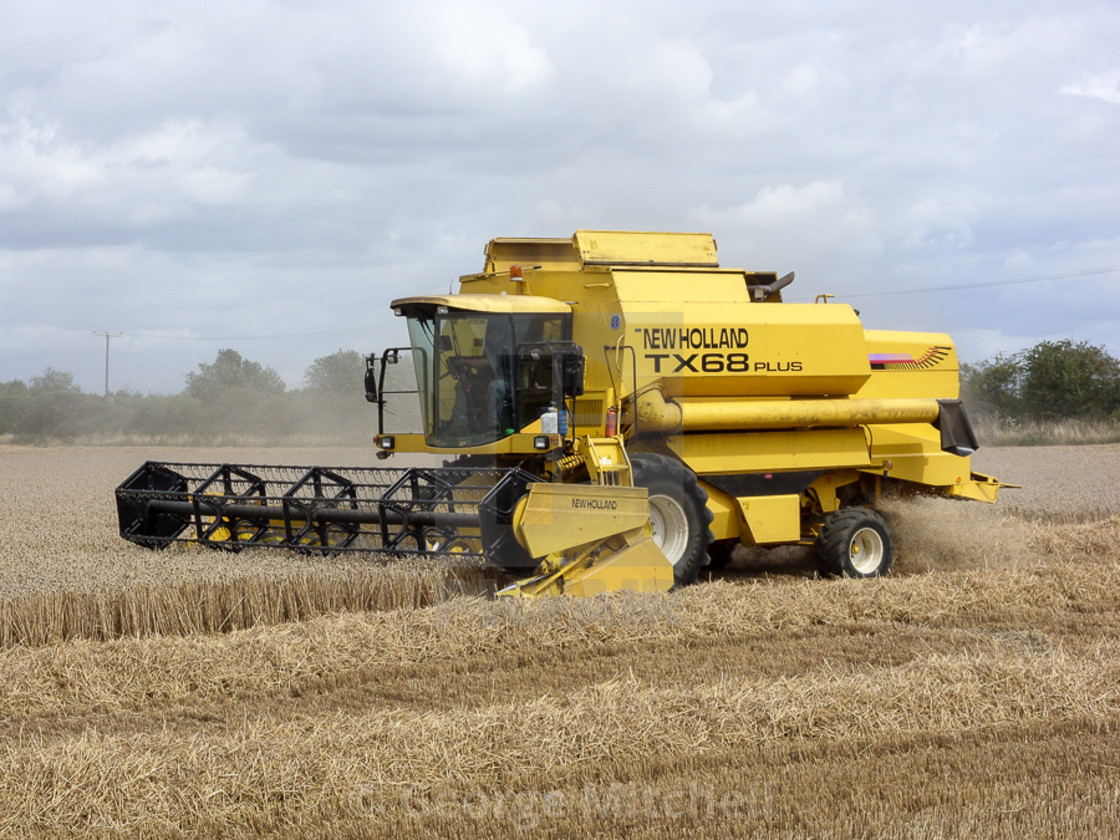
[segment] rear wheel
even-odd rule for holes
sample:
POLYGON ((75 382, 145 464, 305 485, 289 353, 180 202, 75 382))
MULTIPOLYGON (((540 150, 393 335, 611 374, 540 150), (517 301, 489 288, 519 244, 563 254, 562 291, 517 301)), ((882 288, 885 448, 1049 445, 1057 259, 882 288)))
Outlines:
POLYGON ((887 522, 877 513, 867 508, 847 508, 834 513, 820 530, 815 547, 821 573, 827 576, 867 578, 888 574, 894 558, 893 540, 887 522))
POLYGON ((675 582, 678 586, 694 583, 707 558, 707 549, 713 538, 710 526, 712 515, 707 506, 707 493, 698 485, 695 474, 681 462, 667 456, 649 453, 639 453, 630 457, 635 485, 648 488, 654 541, 673 565, 675 582))

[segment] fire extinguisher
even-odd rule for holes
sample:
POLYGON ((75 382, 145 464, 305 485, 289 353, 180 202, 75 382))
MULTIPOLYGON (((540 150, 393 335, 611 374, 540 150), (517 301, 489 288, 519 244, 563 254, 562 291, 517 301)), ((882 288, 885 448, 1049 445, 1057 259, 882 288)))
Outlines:
POLYGON ((605 435, 608 437, 614 437, 617 433, 617 428, 618 414, 616 406, 612 406, 607 410, 606 420, 605 435))

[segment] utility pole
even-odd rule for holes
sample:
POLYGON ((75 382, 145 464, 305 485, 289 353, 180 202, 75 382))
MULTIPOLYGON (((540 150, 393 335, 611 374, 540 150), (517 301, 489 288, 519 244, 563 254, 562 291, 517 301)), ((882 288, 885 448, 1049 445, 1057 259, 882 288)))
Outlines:
POLYGON ((122 333, 111 334, 110 332, 100 333, 94 332, 95 335, 103 335, 105 339, 105 375, 104 396, 108 398, 109 392, 109 357, 110 339, 114 337, 121 337, 122 333))

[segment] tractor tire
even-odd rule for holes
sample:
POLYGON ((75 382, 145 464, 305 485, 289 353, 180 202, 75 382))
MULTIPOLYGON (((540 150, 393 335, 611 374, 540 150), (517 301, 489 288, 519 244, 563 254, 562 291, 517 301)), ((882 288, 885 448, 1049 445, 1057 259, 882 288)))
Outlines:
POLYGON ((878 513, 866 508, 845 508, 831 515, 819 532, 815 545, 815 549, 821 574, 830 577, 870 578, 886 575, 890 570, 894 557, 893 541, 890 529, 885 520, 878 513))
POLYGON ((707 562, 707 549, 714 539, 710 527, 713 517, 707 506, 707 494, 698 484, 695 474, 679 461, 667 456, 651 453, 639 453, 630 457, 635 486, 646 487, 649 493, 653 539, 673 565, 676 586, 684 586, 695 582, 703 565, 707 562))

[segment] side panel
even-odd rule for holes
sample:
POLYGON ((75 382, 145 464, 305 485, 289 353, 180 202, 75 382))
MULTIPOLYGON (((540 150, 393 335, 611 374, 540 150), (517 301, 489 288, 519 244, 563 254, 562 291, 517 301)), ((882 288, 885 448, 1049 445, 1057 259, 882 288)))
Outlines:
POLYGON ((862 428, 789 431, 701 433, 678 435, 668 439, 669 446, 697 475, 777 472, 787 470, 814 470, 849 467, 868 467, 872 465, 868 450, 868 440, 862 428))
POLYGON ((629 272, 616 270, 612 273, 622 309, 626 341, 637 354, 639 386, 660 379, 668 396, 745 396, 749 397, 851 395, 866 383, 871 373, 862 326, 851 307, 839 304, 763 304, 749 301, 744 273, 629 272))
POLYGON ((801 539, 801 511, 799 494, 793 493, 758 496, 731 496, 713 485, 701 480, 700 484, 709 495, 709 508, 714 513, 711 528, 715 540, 736 539, 748 544, 761 545, 795 543, 801 539))
POLYGON ((799 496, 790 494, 758 497, 741 497, 738 501, 746 527, 750 542, 759 545, 797 542, 801 537, 799 496))

